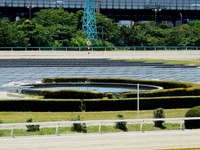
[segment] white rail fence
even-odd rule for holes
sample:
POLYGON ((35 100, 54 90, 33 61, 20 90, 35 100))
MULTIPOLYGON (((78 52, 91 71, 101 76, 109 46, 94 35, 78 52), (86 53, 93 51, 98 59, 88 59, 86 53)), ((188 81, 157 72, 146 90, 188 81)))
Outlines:
POLYGON ((94 120, 76 121, 68 121, 50 122, 42 122, 26 123, 22 123, 4 124, 0 124, 0 130, 10 130, 10 136, 13 137, 14 137, 14 130, 17 129, 25 129, 27 125, 39 125, 42 129, 43 127, 50 128, 56 128, 55 133, 55 135, 59 135, 59 127, 70 126, 71 126, 75 123, 80 123, 80 124, 84 123, 88 126, 99 126, 98 132, 101 133, 102 131, 101 129, 102 125, 112 125, 118 122, 125 122, 128 124, 140 124, 140 131, 144 131, 143 129, 143 125, 145 124, 152 123, 156 121, 165 121, 165 123, 179 123, 180 125, 180 130, 184 130, 184 126, 183 125, 185 120, 200 120, 200 117, 193 117, 189 118, 190 117, 186 118, 155 118, 137 119, 132 119, 114 120, 94 120))

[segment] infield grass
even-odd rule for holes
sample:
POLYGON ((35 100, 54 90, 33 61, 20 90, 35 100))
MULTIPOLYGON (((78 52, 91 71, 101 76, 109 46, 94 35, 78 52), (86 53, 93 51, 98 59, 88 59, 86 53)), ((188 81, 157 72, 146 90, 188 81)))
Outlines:
POLYGON ((156 59, 131 59, 127 61, 131 61, 141 62, 152 63, 159 63, 174 64, 174 65, 177 64, 189 66, 200 66, 200 59, 183 60, 170 60, 156 59))
MULTIPOLYGON (((26 122, 27 119, 32 118, 34 122, 42 122, 61 121, 66 121, 78 116, 79 114, 81 120, 112 120, 117 119, 117 115, 120 114, 126 119, 136 119, 137 117, 137 111, 109 111, 105 112, 0 112, 0 120, 4 122, 2 123, 15 123, 26 122)), ((164 110, 165 112, 166 118, 183 118, 188 109, 166 109, 164 110)), ((153 118, 153 110, 141 110, 140 113, 140 118, 153 118)))

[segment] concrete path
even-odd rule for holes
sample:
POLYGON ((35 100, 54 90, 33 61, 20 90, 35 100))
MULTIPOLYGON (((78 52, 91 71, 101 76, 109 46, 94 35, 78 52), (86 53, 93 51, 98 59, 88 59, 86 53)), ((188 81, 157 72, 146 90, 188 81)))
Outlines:
POLYGON ((140 58, 147 59, 185 59, 200 59, 200 50, 171 50, 166 51, 162 50, 163 51, 158 51, 152 50, 154 51, 90 51, 88 54, 88 51, 0 51, 0 59, 11 59, 22 58, 26 59, 31 58, 47 58, 74 58, 102 58, 121 59, 142 59, 140 58))
POLYGON ((0 150, 59 150, 148 150, 161 149, 184 148, 200 148, 200 142, 199 144, 200 134, 200 130, 190 130, 182 131, 158 131, 154 132, 150 131, 142 133, 142 132, 113 133, 99 134, 75 134, 71 135, 51 136, 40 136, 30 137, 0 138, 0 150))

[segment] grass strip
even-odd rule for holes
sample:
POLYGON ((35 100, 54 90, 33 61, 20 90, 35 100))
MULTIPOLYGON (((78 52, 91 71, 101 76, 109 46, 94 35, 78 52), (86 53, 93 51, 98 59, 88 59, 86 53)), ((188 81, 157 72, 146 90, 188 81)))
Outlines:
MULTIPOLYGON (((51 127, 53 128, 41 128, 40 131, 33 132, 29 132, 25 130, 27 129, 14 129, 13 135, 16 136, 28 136, 45 135, 52 135, 56 134, 56 127, 51 127)), ((162 128, 155 127, 154 124, 144 124, 143 127, 143 131, 152 131, 169 130, 179 130, 180 128, 180 124, 176 123, 163 123, 164 127, 162 128)), ((116 129, 114 125, 102 125, 101 128, 101 132, 104 133, 119 132, 123 132, 122 130, 116 129)), ((65 126, 67 127, 59 127, 58 133, 61 134, 75 134, 78 132, 73 132, 69 126, 65 126)), ((140 124, 127 124, 128 132, 140 131, 140 124)), ((98 133, 99 131, 99 126, 87 126, 87 133, 98 133)), ((11 131, 6 129, 0 129, 0 137, 11 136, 11 131)))
MULTIPOLYGON (((44 122, 63 121, 68 121, 77 116, 80 115, 80 119, 83 120, 112 120, 117 119, 117 115, 120 114, 126 119, 137 119, 137 111, 108 111, 106 112, 0 112, 0 120, 4 123, 17 123, 26 122, 27 119, 32 118, 34 122, 44 122)), ((188 110, 189 109, 167 109, 163 110, 165 111, 166 118, 183 118, 188 110)), ((140 118, 153 118, 153 111, 155 110, 140 110, 140 118)))

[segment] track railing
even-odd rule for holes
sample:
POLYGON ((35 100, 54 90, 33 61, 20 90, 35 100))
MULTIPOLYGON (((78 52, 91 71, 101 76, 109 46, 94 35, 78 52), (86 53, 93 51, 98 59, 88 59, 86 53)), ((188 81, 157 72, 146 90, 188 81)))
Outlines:
MULTIPOLYGON (((94 51, 109 51, 126 50, 131 50, 133 51, 142 50, 146 51, 144 50, 200 50, 200 46, 104 46, 99 46, 97 47, 93 46, 92 48, 91 46, 89 50, 94 51)), ((0 47, 0 51, 88 51, 88 47, 0 47)))
POLYGON ((98 132, 101 133, 102 131, 101 127, 103 126, 101 125, 112 125, 118 122, 125 122, 128 124, 140 124, 140 131, 144 131, 143 125, 145 124, 152 123, 156 121, 164 121, 167 123, 179 123, 180 125, 180 130, 184 130, 184 121, 187 120, 200 120, 200 117, 193 117, 189 118, 154 118, 136 119, 132 119, 114 120, 94 120, 76 121, 68 121, 50 122, 43 122, 25 123, 18 123, 4 124, 0 124, 0 130, 10 130, 10 136, 13 137, 14 137, 14 130, 17 129, 25 129, 27 125, 39 125, 42 129, 43 127, 50 128, 56 128, 55 133, 55 135, 59 135, 59 127, 70 126, 71 126, 76 123, 76 124, 80 123, 80 124, 84 123, 88 126, 98 126, 98 132))

